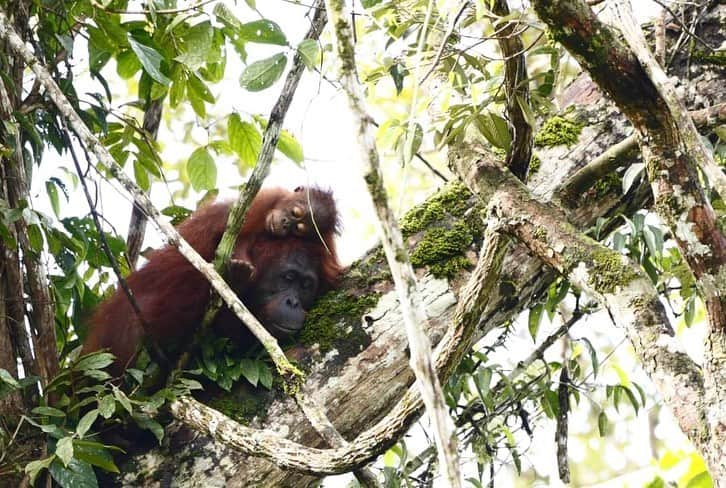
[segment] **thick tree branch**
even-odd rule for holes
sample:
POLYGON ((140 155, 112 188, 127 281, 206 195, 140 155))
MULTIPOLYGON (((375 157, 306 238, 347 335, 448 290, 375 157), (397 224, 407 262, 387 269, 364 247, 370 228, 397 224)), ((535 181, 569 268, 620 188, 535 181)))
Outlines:
POLYGON ((555 39, 563 44, 616 104, 635 128, 655 200, 655 209, 671 229, 683 257, 696 278, 697 288, 706 305, 710 329, 707 341, 703 375, 705 391, 701 415, 706 428, 695 442, 706 459, 714 479, 726 481, 726 393, 722 390, 726 380, 726 234, 719 224, 715 213, 699 181, 697 166, 702 167, 715 189, 723 195, 725 178, 703 146, 701 139, 667 78, 651 54, 627 6, 619 8, 619 23, 631 47, 623 43, 614 29, 602 23, 583 2, 575 0, 537 1, 533 5, 541 19, 547 23, 555 39))
MULTIPOLYGON (((624 162, 631 158, 638 146, 638 140, 636 135, 631 135, 606 150, 570 177, 561 187, 562 198, 574 200, 590 188, 599 180, 624 165, 624 162)), ((712 129, 718 125, 726 123, 726 104, 719 104, 705 109, 691 111, 690 115, 696 127, 706 130, 712 129)))
POLYGON ((489 198, 505 232, 515 237, 540 259, 568 278, 571 283, 589 294, 608 310, 616 324, 625 329, 643 366, 672 410, 684 433, 701 449, 708 438, 703 422, 705 418, 703 381, 700 369, 685 353, 674 338, 666 313, 650 280, 641 269, 619 253, 604 246, 578 232, 570 225, 562 212, 533 198, 527 189, 506 172, 492 155, 482 148, 477 148, 476 152, 467 150, 452 156, 451 163, 484 198, 489 198))
MULTIPOLYGON (((28 230, 28 224, 24 217, 16 221, 14 227, 15 236, 18 243, 27 281, 30 306, 30 329, 36 358, 35 362, 43 387, 54 377, 58 369, 58 362, 55 335, 55 307, 52 299, 46 270, 39 254, 31 245, 28 230)), ((13 112, 13 108, 17 103, 17 96, 12 100, 3 79, 0 83, 0 113, 5 121, 16 126, 15 134, 8 134, 14 141, 14 152, 3 159, 5 182, 5 190, 9 206, 17 209, 30 208, 29 184, 27 180, 25 161, 22 149, 23 145, 22 132, 13 112)), ((24 288, 22 280, 15 282, 18 287, 17 297, 20 301, 16 305, 21 308, 24 301, 22 292, 24 288)), ((24 314, 12 314, 16 321, 16 329, 25 328, 24 314)), ((26 336, 24 329, 17 337, 22 341, 26 336)), ((28 353, 22 343, 19 351, 24 355, 28 353)))
POLYGON ((677 98, 662 96, 664 79, 651 79, 654 66, 644 69, 635 53, 620 41, 614 30, 602 23, 588 6, 578 0, 559 0, 550 2, 539 0, 532 3, 541 19, 547 23, 554 37, 569 50, 629 119, 636 130, 656 202, 656 209, 672 230, 686 261, 696 277, 699 290, 706 302, 710 320, 713 326, 726 330, 726 237, 717 224, 715 214, 699 183, 696 161, 703 160, 699 136, 678 105, 677 98))

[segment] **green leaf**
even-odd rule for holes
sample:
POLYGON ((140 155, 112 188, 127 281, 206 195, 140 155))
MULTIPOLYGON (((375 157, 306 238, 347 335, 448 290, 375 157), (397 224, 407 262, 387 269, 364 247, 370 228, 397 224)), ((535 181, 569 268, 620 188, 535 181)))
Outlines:
POLYGON ((134 76, 142 66, 136 54, 131 50, 128 49, 120 52, 116 59, 117 65, 117 74, 123 79, 128 79, 134 76))
POLYGON ((268 389, 272 388, 273 379, 271 371, 267 364, 261 361, 258 362, 259 376, 259 383, 263 386, 268 389))
POLYGON ((51 464, 49 470, 54 480, 63 488, 98 488, 98 483, 95 474, 91 465, 83 461, 73 458, 66 468, 57 460, 51 464))
POLYGON ((692 327, 695 316, 696 310, 696 301, 694 296, 692 296, 687 299, 685 303, 684 314, 684 320, 687 327, 692 327))
POLYGON ((311 39, 305 39, 297 46, 297 51, 301 58, 307 69, 312 70, 319 65, 320 59, 320 50, 318 41, 311 39))
POLYGON ((188 160, 186 169, 192 186, 195 191, 210 190, 216 187, 217 173, 217 168, 213 158, 209 153, 206 147, 199 147, 191 155, 188 160))
POLYGON ((178 106, 179 102, 183 99, 185 94, 187 81, 185 72, 180 65, 176 65, 176 67, 173 71, 172 77, 173 81, 169 94, 169 102, 171 107, 174 108, 178 106))
POLYGON ((100 414, 106 419, 108 419, 112 417, 115 411, 115 405, 116 403, 114 397, 111 395, 104 395, 98 403, 98 409, 100 414))
POLYGON ((20 384, 6 369, 0 368, 0 381, 8 385, 14 389, 20 389, 20 384))
POLYGON ((235 31, 239 30, 241 28, 242 24, 232 12, 226 5, 220 2, 216 4, 213 10, 214 15, 217 17, 217 20, 226 26, 235 31))
POLYGON ((193 379, 185 378, 181 378, 179 381, 184 387, 185 388, 190 391, 197 390, 202 390, 204 389, 202 385, 199 381, 193 379))
POLYGON ((155 435, 160 445, 164 435, 164 430, 162 426, 157 422, 149 417, 145 415, 133 415, 133 418, 137 425, 143 429, 151 431, 155 435))
POLYGON ((607 435, 608 429, 608 419, 606 414, 605 411, 601 411, 599 415, 598 416, 598 429, 600 437, 604 437, 607 435))
POLYGON ((534 341, 536 338, 541 322, 542 315, 544 308, 543 304, 539 304, 529 309, 528 327, 530 335, 534 341))
POLYGON ((403 89, 405 77, 410 73, 402 63, 396 62, 390 66, 388 71, 394 83, 396 90, 397 95, 400 95, 403 89))
POLYGON ((287 62, 287 56, 283 53, 279 53, 265 59, 249 64, 243 72, 240 78, 240 85, 249 91, 254 92, 263 90, 269 87, 279 79, 283 72, 287 62))
POLYGON ((503 118, 491 112, 486 112, 488 113, 478 115, 475 119, 476 126, 484 137, 494 146, 502 149, 507 150, 511 144, 511 139, 506 122, 503 118))
POLYGON ((622 184, 623 194, 627 193, 632 186, 639 178, 643 172, 645 168, 645 163, 634 163, 626 169, 622 180, 622 184))
POLYGON ((74 440, 74 457, 79 460, 98 467, 112 473, 120 473, 119 469, 115 464, 107 446, 100 443, 84 440, 74 440))
POLYGON ((161 63, 164 59, 160 53, 151 47, 145 45, 138 42, 130 34, 128 38, 131 48, 138 58, 142 65, 145 71, 149 76, 162 85, 167 86, 172 82, 160 71, 161 63))
POLYGON ((644 408, 646 404, 646 396, 644 391, 640 385, 636 383, 633 382, 631 385, 635 387, 639 394, 641 403, 641 404, 644 408))
POLYGON ((423 137, 423 131, 421 125, 418 123, 414 123, 411 129, 407 128, 406 136, 404 141, 403 154, 403 159, 404 163, 408 163, 419 150, 423 137))
POLYGON ((253 360, 244 358, 240 361, 241 371, 242 375, 254 386, 257 386, 259 379, 259 372, 258 361, 253 360))
POLYGON ((708 471, 703 471, 698 474, 690 479, 687 484, 685 488, 712 488, 714 485, 713 481, 708 471))
POLYGON ((33 414, 46 416, 53 417, 57 417, 61 418, 66 416, 66 413, 56 408, 47 406, 39 406, 32 409, 31 411, 33 414))
POLYGON ((209 21, 205 21, 190 27, 184 35, 180 37, 181 41, 181 53, 173 59, 187 66, 190 70, 195 71, 202 67, 208 62, 217 61, 210 58, 210 54, 212 53, 214 29, 209 21))
POLYGON ((660 254, 657 247, 656 240, 657 239, 651 228, 653 226, 645 226, 643 229, 643 236, 647 247, 649 252, 650 252, 651 256, 656 257, 660 254))
POLYGON ((188 88, 187 94, 189 101, 196 115, 201 118, 206 118, 206 109, 204 101, 197 92, 196 92, 188 88))
POLYGON ((516 100, 521 110, 525 120, 529 126, 533 128, 536 127, 536 117, 532 110, 531 106, 524 100, 522 98, 519 94, 516 94, 516 100))
POLYGON ((473 377, 480 398, 484 399, 489 395, 492 376, 492 370, 488 368, 480 368, 473 377))
POLYGON ((25 466, 24 471, 29 477, 31 486, 33 485, 37 477, 43 469, 48 469, 51 464, 56 458, 55 454, 54 454, 44 459, 32 461, 25 466))
POLYGON ((253 167, 256 163, 261 147, 262 141, 262 137, 256 126, 249 122, 242 121, 238 114, 231 114, 228 120, 228 132, 229 142, 232 149, 240 158, 244 167, 253 167))
POLYGON ((41 253, 43 248, 43 235, 40 226, 36 224, 31 224, 33 225, 28 225, 27 230, 29 242, 32 249, 34 251, 37 253, 41 253))
POLYGON ((124 408, 130 415, 133 409, 130 401, 124 392, 117 387, 113 385, 113 393, 115 398, 124 408))
POLYGON ((80 438, 83 438, 86 433, 98 417, 99 413, 99 409, 93 409, 85 414, 80 420, 76 428, 76 432, 80 438))
POLYGON ((67 467, 73 457, 73 453, 74 451, 73 446, 72 437, 68 436, 64 437, 58 441, 56 446, 55 453, 62 463, 67 467))
POLYGON ((49 179, 46 183, 46 191, 50 200, 51 206, 56 217, 59 217, 60 211, 60 204, 59 199, 58 190, 54 182, 49 179))
POLYGON ((200 98, 205 101, 209 103, 215 103, 215 98, 204 82, 202 82, 195 74, 191 74, 188 78, 188 89, 195 93, 200 98))
POLYGON ((264 44, 271 44, 284 46, 287 45, 287 40, 279 25, 272 21, 265 19, 262 19, 247 23, 240 26, 237 32, 241 39, 250 42, 264 44))
POLYGON ((115 358, 112 353, 104 352, 95 352, 81 357, 72 368, 75 371, 81 371, 93 369, 102 369, 112 364, 115 358))
POLYGON ((143 190, 147 192, 151 189, 151 184, 148 173, 143 164, 136 158, 133 163, 134 177, 136 184, 143 190))
POLYGON ((596 351, 591 342, 587 338, 583 337, 580 340, 586 345, 589 352, 590 357, 593 370, 593 378, 596 378, 599 370, 599 363, 596 351))
MULTIPOLYGON (((144 373, 140 370, 135 368, 129 368, 125 371, 136 381, 136 383, 140 385, 143 384, 143 377, 144 373)), ((176 222, 171 224, 176 225, 176 222)))
POLYGON ((636 414, 637 415, 639 411, 640 405, 635 395, 630 388, 621 385, 620 387, 624 390, 628 399, 633 407, 636 414))
POLYGON ((304 155, 302 146, 292 134, 285 130, 281 130, 277 146, 277 149, 294 162, 300 165, 304 160, 304 155))

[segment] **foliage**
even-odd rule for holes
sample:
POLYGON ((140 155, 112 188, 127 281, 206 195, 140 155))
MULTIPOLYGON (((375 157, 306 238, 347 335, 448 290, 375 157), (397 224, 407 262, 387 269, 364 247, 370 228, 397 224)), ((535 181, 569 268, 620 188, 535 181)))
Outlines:
MULTIPOLYGON (((59 486, 99 486, 93 466, 112 473, 120 472, 114 460, 114 453, 124 452, 121 448, 105 443, 101 434, 109 429, 117 428, 123 423, 133 422, 138 428, 150 431, 160 443, 164 434, 163 426, 156 419, 164 404, 201 387, 197 381, 180 376, 169 386, 150 394, 145 391, 144 380, 149 377, 149 372, 131 368, 126 376, 126 386, 121 388, 118 381, 105 370, 115 360, 112 354, 105 352, 94 352, 70 361, 46 387, 41 404, 22 417, 24 421, 37 428, 47 437, 48 457, 29 462, 24 468, 32 483, 46 468, 59 486), (47 403, 52 398, 52 406, 47 403)), ((21 389, 22 383, 14 379, 4 370, 0 370, 0 379, 12 389, 21 389)), ((26 387, 34 387, 34 383, 26 382, 26 387)), ((156 365, 147 364, 152 370, 156 365)))
MULTIPOLYGON (((216 195, 233 169, 241 182, 258 160, 268 116, 246 110, 248 98, 259 92, 274 96, 295 55, 331 84, 330 40, 297 39, 280 18, 267 18, 251 0, 242 5, 215 1, 205 5, 166 0, 144 2, 73 0, 54 2, 26 1, 27 18, 17 14, 22 30, 90 129, 144 191, 164 186, 172 197, 162 213, 177 223, 192 211, 175 200, 192 195, 198 201, 216 195), (150 115, 155 104, 162 104, 162 123, 174 124, 174 134, 183 134, 171 157, 165 154, 150 115), (220 94, 233 85, 244 101, 232 106, 219 103, 220 94)), ((92 214, 70 216, 78 206, 73 197, 88 183, 96 199, 103 187, 93 187, 93 173, 79 161, 80 171, 63 166, 87 152, 40 89, 25 79, 13 79, 5 56, 0 61, 6 86, 27 91, 0 129, 0 153, 4 164, 16 149, 22 153, 30 186, 43 194, 12 204, 0 194, 0 238, 5 250, 20 249, 14 223, 27 223, 30 252, 48 262, 60 372, 46 387, 40 400, 21 420, 43 434, 47 456, 21 459, 32 481, 48 473, 60 486, 98 486, 95 469, 118 472, 115 457, 122 451, 99 436, 105 429, 131 423, 162 441, 165 404, 211 382, 228 392, 238 380, 272 389, 274 378, 269 362, 249 351, 239 351, 229 339, 204 336, 193 372, 185 372, 160 389, 158 367, 145 356, 120 380, 106 372, 113 357, 103 352, 77 357, 89 314, 117 280, 130 272, 124 240, 114 231, 98 230, 92 214)), ((533 297, 522 319, 501 329, 465 356, 445 386, 446 402, 457 423, 461 447, 472 451, 477 474, 468 480, 470 486, 482 486, 505 465, 524 479, 539 477, 528 460, 528 444, 538 426, 550 422, 560 413, 558 377, 564 367, 569 372, 568 403, 586 414, 588 433, 614 443, 612 432, 628 418, 658 407, 649 388, 628 365, 629 354, 618 349, 614 339, 574 329, 558 332, 574 314, 593 317, 599 311, 562 277, 541 296, 533 297), (561 352, 547 348, 526 364, 510 353, 519 339, 534 349, 557 333, 561 352)), ((476 1, 464 8, 456 2, 363 0, 363 14, 356 15, 359 52, 357 71, 379 120, 378 143, 390 159, 407 165, 414 153, 435 158, 435 151, 473 139, 504 155, 512 143, 505 106, 504 69, 496 37, 498 17, 489 10, 493 2, 476 1)), ((645 210, 599 223, 587 233, 641 265, 680 324, 690 327, 703 321, 704 309, 689 271, 664 224, 645 210)), ((426 203, 413 209, 400 221, 404 236, 414 244, 411 261, 439 278, 458 279, 482 235, 482 211, 463 184, 451 184, 426 203)), ((555 112, 553 99, 575 68, 561 48, 542 34, 544 27, 527 8, 508 16, 521 22, 531 101, 518 101, 529 124, 540 126, 534 143, 541 147, 577 144, 583 125, 555 112)), ((323 297, 308 316, 300 341, 305 345, 317 344, 323 354, 335 347, 340 356, 354 353, 371 339, 357 327, 346 327, 378 301, 378 292, 358 296, 336 290, 323 297)), ((381 477, 386 486, 420 486, 434 477, 436 466, 435 449, 402 439, 382 459, 381 477)), ((659 461, 651 487, 670 481, 704 487, 710 482, 700 459, 687 452, 667 452, 659 461), (668 469, 686 463, 687 475, 674 476, 668 469)), ((16 393, 37 393, 37 377, 28 373, 22 379, 0 368, 0 400, 16 393)), ((634 188, 645 167, 636 164, 596 185, 598 198, 621 183, 624 195, 634 188)), ((282 129, 277 148, 280 155, 301 166, 306 151, 293 133, 282 129)), ((13 430, 1 425, 0 446, 9 445, 13 430)), ((712 149, 724 161, 723 133, 712 149)), ((506 271, 500 295, 519 295, 524 291, 507 289, 506 271)), ((115 182, 109 168, 98 167, 102 179, 115 182)), ((724 211, 724 200, 712 194, 714 207, 724 211)), ((542 163, 535 157, 529 170, 534 174, 542 163)), ((366 285, 383 274, 361 279, 366 285)), ((98 200, 93 209, 102 214, 98 200)))

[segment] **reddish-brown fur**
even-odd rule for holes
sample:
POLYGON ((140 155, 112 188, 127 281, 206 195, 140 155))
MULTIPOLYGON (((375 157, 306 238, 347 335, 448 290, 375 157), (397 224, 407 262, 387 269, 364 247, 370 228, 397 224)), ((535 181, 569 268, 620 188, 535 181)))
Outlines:
MULTIPOLYGON (((147 263, 126 278, 152 339, 163 348, 168 344, 190 337, 201 321, 209 300, 210 284, 174 247, 167 246, 149 254, 147 263)), ((289 202, 295 192, 282 189, 267 189, 261 191, 251 205, 233 252, 233 259, 249 261, 253 269, 267 269, 271 263, 282 259, 293 250, 303 250, 315 267, 323 289, 332 286, 341 270, 334 247, 334 237, 337 227, 337 215, 330 192, 312 189, 313 206, 325 210, 325 225, 320 227, 325 246, 316 235, 303 237, 272 237, 267 234, 265 226, 266 215, 283 202, 289 202)), ((117 356, 116 369, 120 371, 128 367, 145 335, 142 324, 123 290, 117 289, 110 297, 100 304, 90 320, 90 330, 83 349, 88 352, 106 348, 117 356)), ((230 203, 213 203, 200 209, 179 225, 178 230, 184 239, 207 261, 211 261, 226 226, 230 203)), ((255 295, 256 275, 230 283, 244 301, 255 295)), ((225 322, 229 322, 229 314, 222 314, 225 322)))

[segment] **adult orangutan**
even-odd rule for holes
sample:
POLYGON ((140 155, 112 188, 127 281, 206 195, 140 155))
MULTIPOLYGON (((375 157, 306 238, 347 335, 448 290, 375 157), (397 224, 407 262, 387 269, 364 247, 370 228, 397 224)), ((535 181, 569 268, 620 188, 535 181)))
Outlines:
MULTIPOLYGON (((261 323, 277 338, 285 338, 299 331, 302 327, 306 311, 323 291, 333 286, 341 270, 335 250, 334 237, 339 227, 337 210, 331 192, 317 188, 300 187, 293 191, 278 188, 262 190, 252 202, 239 235, 229 264, 228 281, 233 289, 261 323)), ((209 301, 211 284, 171 245, 149 253, 147 263, 126 278, 127 283, 140 310, 140 319, 123 290, 118 289, 98 307, 90 320, 90 331, 84 343, 84 353, 106 348, 116 356, 115 371, 119 373, 132 364, 139 346, 148 334, 151 340, 165 350, 173 350, 175 344, 190 339, 201 322, 209 301)), ((206 261, 211 261, 226 226, 231 203, 217 202, 201 208, 179 225, 178 232, 206 261)), ((231 337, 250 341, 250 335, 239 332, 247 329, 227 308, 218 313, 214 328, 231 337)))

